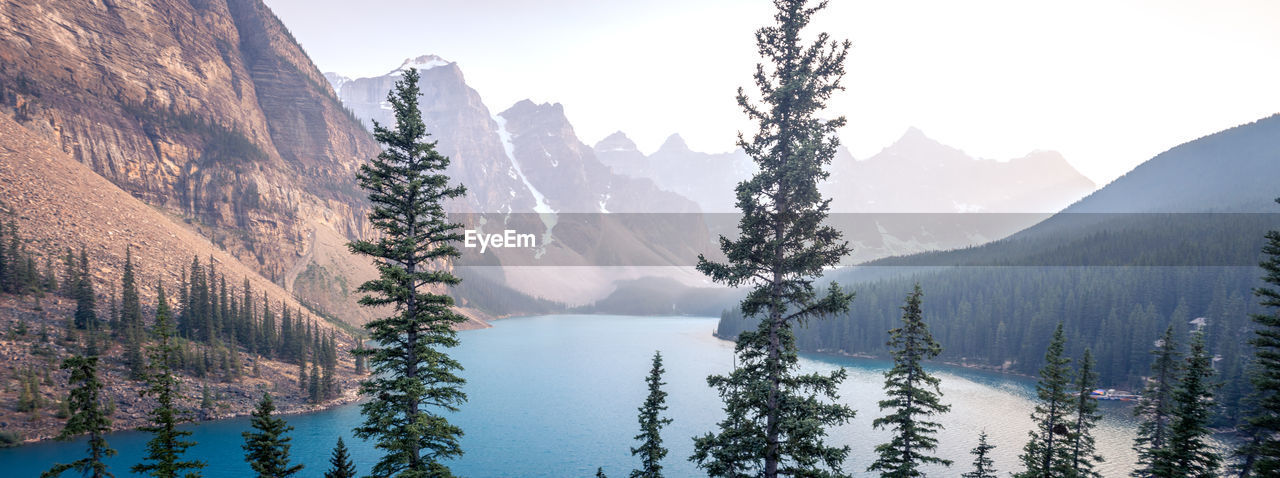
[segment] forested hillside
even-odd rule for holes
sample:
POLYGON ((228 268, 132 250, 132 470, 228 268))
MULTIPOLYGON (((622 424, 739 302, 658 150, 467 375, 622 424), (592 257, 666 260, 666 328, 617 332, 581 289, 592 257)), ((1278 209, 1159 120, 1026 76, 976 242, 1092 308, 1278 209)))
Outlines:
MULTIPOLYGON (((1041 367, 1045 349, 1057 323, 1064 322, 1069 354, 1078 357, 1086 347, 1093 349, 1103 388, 1140 390, 1151 361, 1148 350, 1171 323, 1183 344, 1191 330, 1203 328, 1223 386, 1217 397, 1223 422, 1235 423, 1247 383, 1244 374, 1247 340, 1253 334, 1248 313, 1257 311, 1252 289, 1260 284, 1259 263, 1266 230, 1280 227, 1280 210, 1265 195, 1280 196, 1280 187, 1270 192, 1256 179, 1280 177, 1280 116, 1274 116, 1188 143, 1161 154, 1112 184, 1035 227, 1004 240, 979 247, 880 260, 854 271, 832 274, 833 278, 858 293, 849 312, 829 320, 814 321, 796 333, 803 350, 883 356, 887 332, 901 313, 898 307, 915 282, 924 287, 923 314, 944 349, 939 359, 1032 375, 1041 367)), ((755 326, 735 312, 725 312, 717 333, 728 338, 755 326)))

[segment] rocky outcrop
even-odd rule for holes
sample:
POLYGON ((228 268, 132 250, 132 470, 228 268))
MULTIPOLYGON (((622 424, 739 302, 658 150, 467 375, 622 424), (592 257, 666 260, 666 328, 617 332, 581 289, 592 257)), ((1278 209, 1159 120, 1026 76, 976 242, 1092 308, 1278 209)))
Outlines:
MULTIPOLYGON (((283 306, 299 312, 299 318, 315 323, 321 330, 335 331, 339 353, 338 378, 346 391, 355 387, 354 363, 348 351, 355 346, 354 340, 335 326, 311 313, 285 289, 267 280, 192 229, 139 200, 70 157, 57 146, 6 117, 0 116, 0 210, 5 218, 16 223, 29 253, 50 258, 70 248, 86 250, 96 291, 105 298, 110 290, 119 290, 127 246, 132 250, 139 292, 145 309, 150 309, 162 283, 172 301, 178 294, 181 273, 195 255, 204 264, 212 264, 234 285, 245 279, 256 294, 262 294, 278 313, 283 306)), ((31 331, 20 336, 9 334, 0 343, 0 375, 7 380, 23 367, 54 371, 59 376, 43 390, 47 399, 62 399, 67 391, 65 376, 55 370, 58 360, 82 349, 56 340, 75 307, 74 301, 47 295, 43 300, 0 294, 0 330, 16 330, 20 322, 31 331), (43 330, 55 339, 41 339, 43 330)), ((248 414, 263 391, 270 391, 280 400, 282 410, 299 411, 314 408, 297 387, 297 366, 242 352, 241 362, 248 370, 259 369, 259 376, 245 376, 240 380, 210 384, 222 398, 208 417, 248 414)), ((120 344, 108 341, 102 371, 109 385, 107 393, 116 403, 115 427, 125 428, 141 424, 153 403, 137 396, 139 384, 127 380, 120 344)), ((46 411, 37 412, 34 418, 14 412, 17 390, 6 388, 0 395, 0 422, 9 424, 0 428, 20 431, 26 439, 50 438, 63 426, 46 411)), ((182 405, 193 409, 201 401, 201 380, 183 375, 182 405)), ((106 316, 106 301, 100 298, 100 316, 106 316)), ((349 392, 337 401, 351 401, 355 397, 349 392)), ((152 310, 146 310, 145 321, 152 318, 152 310)))
POLYGON ((363 195, 355 185, 354 173, 360 162, 378 153, 377 144, 335 97, 324 78, 281 23, 260 0, 161 0, 150 2, 17 0, 0 4, 0 111, 133 196, 184 222, 260 274, 282 285, 307 252, 316 228, 329 229, 344 239, 367 233, 363 195))

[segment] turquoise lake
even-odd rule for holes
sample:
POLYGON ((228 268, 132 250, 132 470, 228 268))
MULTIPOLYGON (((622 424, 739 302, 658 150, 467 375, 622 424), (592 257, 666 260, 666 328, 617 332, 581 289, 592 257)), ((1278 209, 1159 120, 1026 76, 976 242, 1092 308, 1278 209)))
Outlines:
MULTIPOLYGON (((448 463, 457 475, 473 477, 589 477, 601 465, 611 477, 627 476, 638 463, 628 452, 637 431, 636 412, 646 392, 644 380, 653 350, 661 350, 665 359, 669 415, 675 421, 662 432, 670 452, 664 464, 668 477, 701 476, 690 461, 691 437, 711 431, 721 414, 719 397, 705 384, 705 376, 730 369, 733 344, 713 337, 715 318, 582 316, 560 315, 500 320, 490 329, 461 332, 462 345, 451 352, 466 368, 468 403, 449 419, 463 429, 464 458, 448 463)), ((1034 381, 1024 378, 944 366, 935 368, 952 411, 941 418, 947 429, 939 435, 939 455, 957 462, 951 469, 934 468, 932 476, 957 476, 968 469, 979 429, 985 428, 996 447, 994 457, 1001 474, 1019 469, 1017 457, 1028 436, 1034 381)), ((872 460, 873 448, 887 435, 870 427, 878 412, 885 361, 806 354, 802 365, 808 370, 848 369, 849 377, 841 389, 841 400, 858 410, 856 421, 832 430, 830 440, 853 447, 846 469, 859 477, 872 460)), ((299 476, 321 477, 337 437, 344 437, 362 474, 368 471, 378 456, 371 444, 351 436, 351 428, 361 420, 358 405, 348 405, 321 412, 286 417, 293 427, 291 459, 307 466, 299 476)), ((189 453, 210 464, 203 472, 204 477, 252 477, 243 457, 241 432, 248 428, 247 417, 188 425, 198 443, 189 453)), ((1105 476, 1125 476, 1135 460, 1130 448, 1135 428, 1129 405, 1117 402, 1101 402, 1105 417, 1096 432, 1099 452, 1108 460, 1099 468, 1105 476)), ((0 476, 35 477, 54 462, 69 462, 83 455, 84 440, 65 442, 47 442, 0 450, 0 476)), ((107 438, 120 455, 107 461, 116 477, 134 476, 126 469, 138 461, 149 434, 119 431, 107 438)))

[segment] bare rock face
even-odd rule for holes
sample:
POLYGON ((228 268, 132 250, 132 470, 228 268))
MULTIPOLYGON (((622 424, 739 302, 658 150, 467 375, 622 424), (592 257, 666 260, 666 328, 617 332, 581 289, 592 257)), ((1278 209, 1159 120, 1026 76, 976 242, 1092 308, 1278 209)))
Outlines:
POLYGON ((315 228, 326 228, 350 239, 366 232, 363 196, 353 176, 360 162, 378 153, 378 147, 356 118, 345 111, 327 83, 283 25, 260 0, 160 0, 149 2, 124 2, 100 0, 17 0, 0 3, 0 110, 135 197, 182 220, 261 274, 280 284, 309 249, 315 228))
POLYGON ((348 79, 329 73, 344 104, 371 129, 375 123, 385 126, 395 125, 394 115, 386 98, 405 68, 417 68, 420 75, 419 86, 423 95, 419 98, 420 111, 432 140, 438 140, 437 151, 450 158, 448 173, 453 180, 467 187, 467 195, 448 205, 450 212, 532 212, 535 198, 522 183, 515 167, 507 157, 497 123, 477 92, 466 84, 464 76, 457 65, 432 55, 408 59, 399 67, 382 76, 368 78, 348 79))

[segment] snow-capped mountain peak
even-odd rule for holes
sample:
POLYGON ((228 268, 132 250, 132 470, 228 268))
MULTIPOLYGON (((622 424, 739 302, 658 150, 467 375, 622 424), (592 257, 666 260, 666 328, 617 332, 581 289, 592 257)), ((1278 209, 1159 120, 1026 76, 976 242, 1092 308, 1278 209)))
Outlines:
POLYGON ((408 58, 397 68, 388 73, 388 75, 398 75, 403 71, 410 68, 414 68, 420 71, 420 72, 442 66, 446 66, 453 63, 446 60, 438 56, 429 54, 416 57, 417 58, 408 58))

